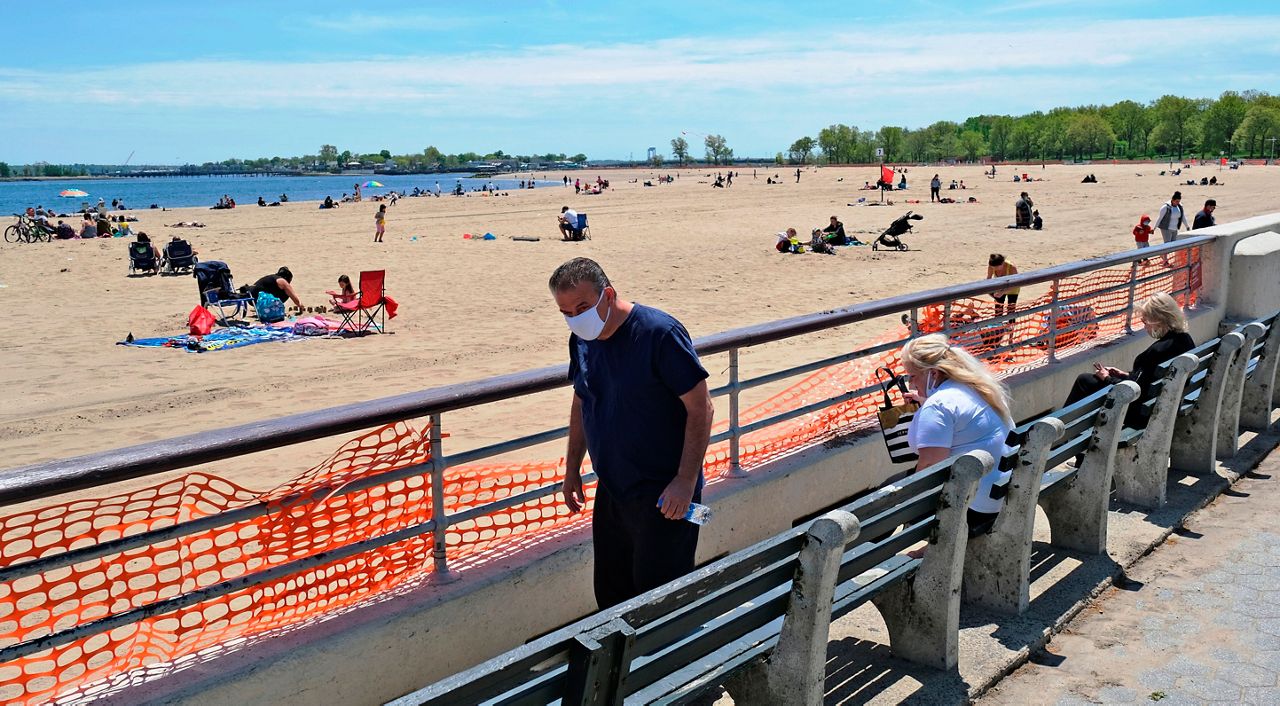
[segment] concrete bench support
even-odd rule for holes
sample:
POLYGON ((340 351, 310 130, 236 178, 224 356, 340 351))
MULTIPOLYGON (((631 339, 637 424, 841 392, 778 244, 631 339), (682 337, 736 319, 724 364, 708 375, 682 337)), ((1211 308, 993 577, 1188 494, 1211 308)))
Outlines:
POLYGON ((919 567, 911 580, 895 584, 871 600, 883 617, 889 633, 891 650, 897 657, 941 670, 952 670, 958 665, 959 620, 960 600, 967 536, 967 509, 974 496, 979 478, 994 466, 994 459, 985 451, 972 451, 954 461, 950 478, 942 492, 937 513, 938 523, 919 567))
POLYGON ((1006 614, 1019 614, 1025 611, 1029 602, 1029 579, 1032 536, 1036 507, 1046 462, 1053 445, 1063 434, 1063 423, 1056 418, 1044 418, 1035 422, 1027 432, 1017 456, 1017 465, 1012 471, 1005 503, 990 532, 969 538, 964 566, 964 600, 1006 614))
POLYGON ((1215 354, 1209 365, 1207 374, 1197 399, 1188 413, 1177 417, 1170 449, 1170 462, 1171 468, 1194 475, 1208 475, 1214 473, 1216 458, 1216 450, 1223 397, 1227 386, 1229 370, 1243 343, 1243 336, 1236 331, 1223 336, 1215 354))
MULTIPOLYGON (((1079 467, 1073 477, 1063 481, 1065 487, 1053 489, 1038 499, 1049 521, 1051 532, 1051 543, 1055 546, 1096 554, 1104 554, 1107 548, 1107 514, 1116 462, 1116 451, 1127 407, 1140 396, 1140 388, 1133 381, 1123 381, 1113 386, 1106 398, 1093 427, 1092 435, 1079 467)), ((1029 547, 1030 534, 1026 538, 1029 547)))
POLYGON ((1117 500, 1148 509, 1158 509, 1166 503, 1166 487, 1169 467, 1170 447, 1186 383, 1199 360, 1191 354, 1182 354, 1168 363, 1162 387, 1144 431, 1136 440, 1119 450, 1114 478, 1117 500))
POLYGON ((1239 332, 1243 337, 1243 342, 1225 376, 1217 438, 1216 456, 1220 460, 1225 460, 1234 456, 1239 446, 1239 431, 1242 411, 1243 393, 1246 381, 1247 368, 1255 342, 1267 332, 1266 327, 1256 321, 1242 327, 1239 332))
POLYGON ((735 703, 747 705, 788 704, 820 705, 823 699, 827 648, 833 600, 842 556, 846 546, 856 538, 859 532, 858 520, 850 513, 838 510, 830 512, 814 521, 808 530, 793 582, 790 603, 781 629, 778 644, 764 663, 755 665, 732 681, 730 687, 735 703))
POLYGON ((1264 342, 1260 359, 1254 371, 1246 380, 1243 388, 1240 413, 1240 424, 1242 428, 1259 432, 1268 430, 1271 425, 1271 413, 1274 408, 1277 394, 1275 383, 1277 372, 1277 366, 1280 361, 1280 331, 1275 330, 1280 323, 1280 317, 1269 317, 1270 325, 1264 336, 1264 342))

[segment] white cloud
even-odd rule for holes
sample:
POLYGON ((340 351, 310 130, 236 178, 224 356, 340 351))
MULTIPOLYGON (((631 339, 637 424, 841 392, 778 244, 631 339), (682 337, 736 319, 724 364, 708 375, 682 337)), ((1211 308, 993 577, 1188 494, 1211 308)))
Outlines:
MULTIPOLYGON (((730 41, 688 38, 602 46, 546 45, 496 53, 372 57, 353 61, 260 61, 200 60, 126 65, 71 72, 0 69, 0 98, 29 102, 53 100, 149 109, 184 108, 244 111, 279 109, 360 114, 388 111, 427 115, 456 115, 478 111, 516 112, 572 104, 583 107, 584 118, 630 101, 679 98, 680 105, 711 105, 737 93, 773 101, 779 110, 819 110, 829 114, 831 106, 805 105, 826 95, 870 99, 882 94, 955 95, 960 92, 1001 96, 1053 78, 1110 80, 1127 70, 1153 73, 1133 77, 1157 85, 1173 67, 1224 60, 1224 48, 1210 44, 1133 41, 1135 37, 1150 37, 1151 25, 1144 21, 1086 23, 1074 26, 1027 26, 1016 30, 837 31, 819 37, 778 34, 730 41)), ((1187 18, 1162 21, 1160 33, 1167 36, 1275 36, 1280 33, 1280 18, 1187 18)), ((351 20, 376 25, 378 16, 352 16, 351 20)), ((1172 85, 1167 90, 1194 91, 1198 86, 1172 85)))

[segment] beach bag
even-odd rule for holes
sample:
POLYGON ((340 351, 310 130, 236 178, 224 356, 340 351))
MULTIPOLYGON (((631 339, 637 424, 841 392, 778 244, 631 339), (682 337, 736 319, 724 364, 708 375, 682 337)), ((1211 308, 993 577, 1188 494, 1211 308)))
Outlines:
POLYGON ((285 317, 285 309, 283 303, 273 295, 267 292, 259 292, 255 304, 255 308, 259 321, 266 323, 272 323, 283 321, 285 317))
POLYGON ((212 331, 216 321, 215 317, 203 306, 196 306, 189 314, 188 321, 189 333, 194 336, 202 336, 207 335, 212 331))
POLYGON ((909 398, 905 376, 896 374, 893 370, 887 367, 881 367, 876 370, 877 381, 881 389, 883 399, 877 414, 895 476, 902 472, 909 473, 914 469, 918 459, 917 454, 909 448, 907 436, 911 421, 919 408, 919 404, 909 398), (896 405, 893 401, 893 392, 896 387, 902 401, 896 405))

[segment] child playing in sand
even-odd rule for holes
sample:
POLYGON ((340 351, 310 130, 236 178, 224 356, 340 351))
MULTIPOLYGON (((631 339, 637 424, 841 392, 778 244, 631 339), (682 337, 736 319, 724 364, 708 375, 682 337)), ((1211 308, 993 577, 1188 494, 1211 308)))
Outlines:
POLYGON ((374 242, 383 242, 383 237, 385 230, 386 204, 381 204, 375 215, 375 222, 376 226, 374 242))
POLYGON ((1150 226, 1151 218, 1148 214, 1143 214, 1138 225, 1134 227, 1132 232, 1135 240, 1135 249, 1145 248, 1149 247, 1149 239, 1154 229, 1150 226))

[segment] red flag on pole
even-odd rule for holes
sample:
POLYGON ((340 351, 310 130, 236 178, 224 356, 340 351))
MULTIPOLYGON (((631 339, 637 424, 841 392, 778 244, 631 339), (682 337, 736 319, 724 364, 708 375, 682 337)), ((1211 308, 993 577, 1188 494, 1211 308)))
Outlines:
POLYGON ((892 184, 894 180, 894 172, 891 167, 882 164, 881 170, 882 174, 881 179, 885 184, 892 184))
POLYGON ((1228 164, 1228 160, 1225 156, 1220 158, 1220 164, 1224 166, 1228 164))

